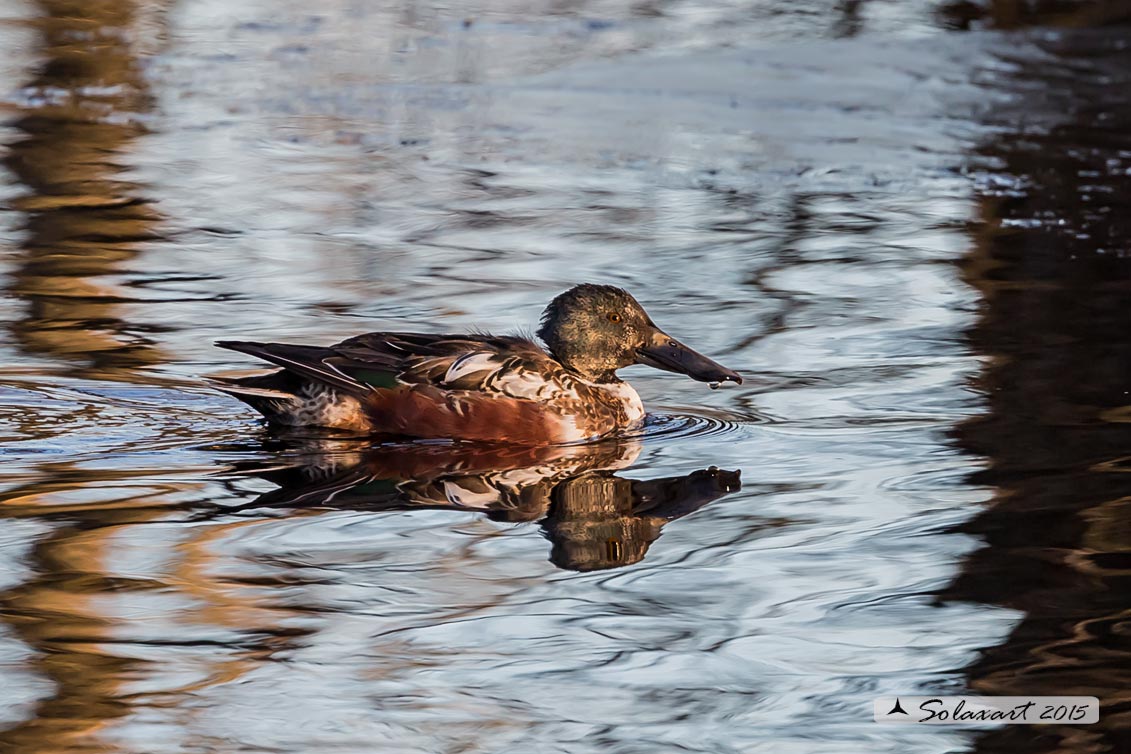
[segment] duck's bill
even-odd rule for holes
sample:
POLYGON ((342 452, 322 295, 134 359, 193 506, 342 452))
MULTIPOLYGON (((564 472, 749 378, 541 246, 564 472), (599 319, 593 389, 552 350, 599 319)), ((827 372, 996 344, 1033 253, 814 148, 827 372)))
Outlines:
POLYGON ((729 381, 741 384, 743 380, 738 373, 721 365, 659 331, 652 344, 637 351, 637 363, 668 371, 684 374, 698 381, 714 383, 729 381))

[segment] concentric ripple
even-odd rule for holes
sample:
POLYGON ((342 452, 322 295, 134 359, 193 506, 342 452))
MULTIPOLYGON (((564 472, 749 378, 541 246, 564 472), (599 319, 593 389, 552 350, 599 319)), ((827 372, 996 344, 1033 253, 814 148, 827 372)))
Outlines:
POLYGON ((649 414, 643 426, 626 434, 627 437, 645 440, 666 438, 671 439, 728 435, 741 432, 747 421, 737 421, 727 418, 686 413, 679 414, 649 414))

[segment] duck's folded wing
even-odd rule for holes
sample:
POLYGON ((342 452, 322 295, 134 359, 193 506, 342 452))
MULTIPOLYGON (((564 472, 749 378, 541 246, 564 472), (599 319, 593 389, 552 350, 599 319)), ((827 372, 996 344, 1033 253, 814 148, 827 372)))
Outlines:
POLYGON ((363 397, 377 390, 416 385, 430 385, 446 390, 478 392, 522 399, 547 400, 570 390, 563 368, 531 340, 520 337, 442 335, 394 332, 375 332, 352 338, 330 347, 239 341, 220 341, 217 345, 258 357, 308 379, 363 397))
POLYGON ((382 333, 378 332, 353 338, 333 347, 334 355, 325 360, 330 367, 376 387, 392 387, 398 384, 430 384, 443 389, 501 394, 509 397, 546 400, 563 389, 563 369, 536 344, 526 338, 516 337, 431 335, 410 333, 382 333))

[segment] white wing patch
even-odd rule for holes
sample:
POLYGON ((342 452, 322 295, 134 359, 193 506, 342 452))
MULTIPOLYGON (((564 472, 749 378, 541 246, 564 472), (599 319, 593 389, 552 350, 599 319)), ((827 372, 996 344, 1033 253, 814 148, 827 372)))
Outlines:
POLYGON ((486 352, 472 352, 463 355, 456 359, 447 370, 442 380, 445 384, 457 382, 471 375, 483 373, 485 377, 498 370, 502 365, 497 359, 497 354, 486 352))
POLYGON ((554 400, 563 396, 577 398, 576 393, 558 381, 536 372, 512 366, 514 361, 497 353, 487 352, 473 352, 462 355, 451 364, 441 382, 452 387, 466 389, 477 389, 487 392, 498 392, 510 397, 540 401, 554 400))

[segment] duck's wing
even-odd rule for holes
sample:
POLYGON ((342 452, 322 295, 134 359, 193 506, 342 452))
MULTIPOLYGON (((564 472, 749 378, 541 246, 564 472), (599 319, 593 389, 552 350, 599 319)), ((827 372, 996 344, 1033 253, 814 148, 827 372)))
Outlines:
POLYGON ((429 384, 443 389, 500 394, 510 397, 546 400, 572 387, 572 380, 561 365, 530 339, 516 336, 443 336, 397 333, 371 333, 345 341, 334 348, 335 356, 329 361, 343 371, 359 374, 376 370, 386 379, 393 375, 397 383, 415 385, 429 384))
POLYGON ((514 398, 547 399, 566 388, 567 379, 564 369, 533 341, 518 336, 449 335, 391 332, 375 332, 352 338, 330 347, 239 341, 220 341, 216 345, 258 357, 304 377, 362 397, 382 388, 394 388, 405 385, 431 385, 445 389, 502 394, 514 398))

